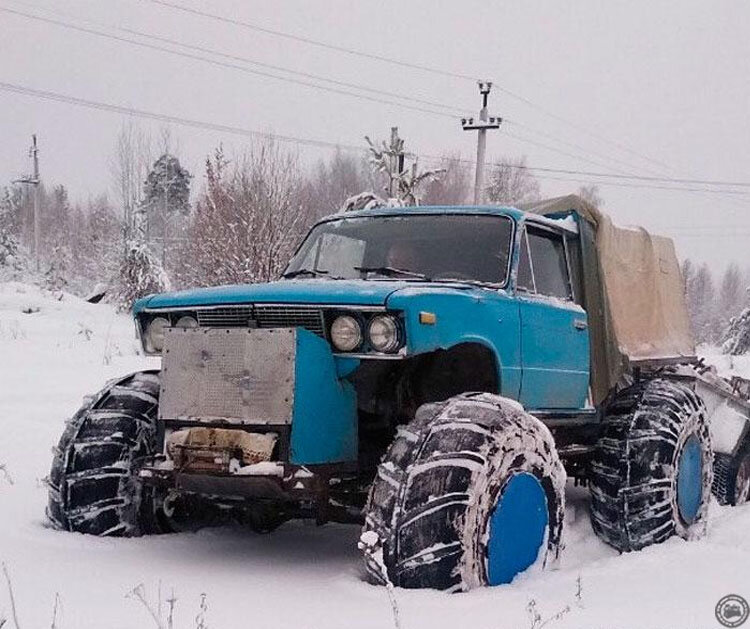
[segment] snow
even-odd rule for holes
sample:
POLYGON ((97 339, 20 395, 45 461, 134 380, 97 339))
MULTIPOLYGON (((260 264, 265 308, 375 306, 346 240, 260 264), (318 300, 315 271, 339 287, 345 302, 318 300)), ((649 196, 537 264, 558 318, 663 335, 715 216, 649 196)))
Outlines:
POLYGON ((241 467, 235 472, 237 475, 246 476, 274 476, 283 477, 283 465, 270 461, 261 462, 241 467))
MULTIPOLYGON (((360 527, 288 522, 272 535, 258 535, 241 528, 206 529, 197 532, 130 539, 97 538, 51 530, 43 523, 46 491, 41 479, 48 473, 51 453, 67 418, 78 408, 84 395, 95 393, 105 381, 133 370, 158 366, 158 359, 139 356, 131 319, 104 304, 92 305, 66 294, 51 294, 23 284, 0 283, 0 465, 5 465, 7 477, 0 470, 0 560, 6 563, 12 582, 21 627, 50 626, 56 592, 60 595, 59 629, 131 629, 155 626, 144 606, 126 594, 140 584, 155 608, 159 587, 164 601, 173 591, 176 597, 175 628, 194 628, 202 593, 206 593, 206 625, 215 629, 251 625, 260 627, 393 628, 394 624, 388 590, 363 581, 358 546, 360 527), (38 312, 23 314, 30 307, 38 312)), ((701 627, 715 627, 714 606, 727 593, 750 595, 750 505, 735 508, 712 505, 707 537, 690 543, 676 538, 641 552, 619 555, 596 538, 589 523, 587 490, 568 485, 565 548, 557 570, 530 570, 508 585, 453 595, 431 591, 393 590, 402 627, 501 629, 532 626, 526 609, 530 601, 545 620, 570 605, 571 611, 547 625, 551 629, 701 627), (576 598, 579 576, 583 592, 576 598)), ((717 361, 723 374, 736 369, 750 377, 750 356, 722 357, 717 361)), ((11 612, 7 589, 0 578, 0 619, 11 612)))

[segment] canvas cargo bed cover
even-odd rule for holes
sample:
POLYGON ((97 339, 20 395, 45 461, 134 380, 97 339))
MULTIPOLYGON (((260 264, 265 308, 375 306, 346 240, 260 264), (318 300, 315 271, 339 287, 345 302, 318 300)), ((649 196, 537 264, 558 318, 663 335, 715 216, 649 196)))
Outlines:
POLYGON ((599 402, 614 388, 629 364, 647 361, 681 361, 695 356, 695 347, 685 300, 680 268, 672 239, 652 235, 642 228, 623 228, 615 226, 609 217, 579 197, 571 195, 520 205, 521 209, 550 217, 561 216, 574 212, 578 215, 581 236, 583 300, 590 319, 592 358, 592 385, 595 402, 599 402))

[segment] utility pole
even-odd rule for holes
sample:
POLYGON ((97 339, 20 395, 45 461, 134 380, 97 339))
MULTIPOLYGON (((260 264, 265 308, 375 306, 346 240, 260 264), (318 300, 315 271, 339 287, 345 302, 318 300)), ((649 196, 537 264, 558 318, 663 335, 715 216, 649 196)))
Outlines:
POLYGON ((486 150, 486 133, 488 129, 498 129, 502 121, 501 117, 493 116, 488 116, 487 104, 492 82, 480 81, 478 83, 480 94, 482 98, 482 108, 480 109, 479 120, 475 120, 473 117, 461 119, 463 130, 468 131, 478 131, 477 152, 474 197, 474 204, 478 205, 483 202, 484 186, 484 166, 486 150))
POLYGON ((398 137, 398 127, 391 127, 391 135, 390 146, 387 152, 389 159, 389 177, 388 194, 389 198, 397 198, 399 195, 399 186, 400 176, 403 171, 405 160, 403 149, 404 142, 398 137))
POLYGON ((37 139, 36 134, 32 134, 32 145, 29 150, 29 154, 33 160, 33 175, 22 178, 14 181, 14 183, 26 183, 34 186, 33 210, 34 234, 34 249, 35 265, 37 272, 40 270, 40 258, 39 254, 40 244, 40 211, 39 207, 40 203, 40 193, 39 189, 40 183, 38 154, 37 139))

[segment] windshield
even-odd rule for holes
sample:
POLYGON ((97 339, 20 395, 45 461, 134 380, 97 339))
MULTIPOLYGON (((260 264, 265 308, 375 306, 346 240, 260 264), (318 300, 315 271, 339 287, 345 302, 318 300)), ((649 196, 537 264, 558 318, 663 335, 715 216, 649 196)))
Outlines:
POLYGON ((507 279, 512 223, 508 217, 481 215, 414 214, 410 215, 346 218, 320 223, 314 227, 288 266, 284 276, 289 278, 298 276, 346 279, 382 279, 386 277, 420 280, 461 280, 503 285, 507 279))

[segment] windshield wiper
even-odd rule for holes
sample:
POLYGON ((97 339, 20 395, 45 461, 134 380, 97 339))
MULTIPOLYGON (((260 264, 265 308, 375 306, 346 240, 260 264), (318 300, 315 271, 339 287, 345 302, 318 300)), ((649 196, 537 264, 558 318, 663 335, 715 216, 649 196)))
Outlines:
MULTIPOLYGON (((301 269, 295 270, 283 274, 282 277, 287 279, 297 277, 303 275, 308 275, 314 277, 325 277, 329 275, 329 271, 325 270, 315 269, 306 269, 301 269)), ((331 279, 337 279, 336 277, 331 279)))
POLYGON ((423 274, 405 269, 398 268, 390 266, 377 266, 371 267, 355 266, 354 269, 361 272, 366 273, 371 272, 380 274, 389 277, 407 277, 429 281, 431 281, 429 277, 423 274))
POLYGON ((472 279, 453 278, 443 277, 431 281, 438 283, 455 283, 494 289, 500 288, 501 284, 472 279))

